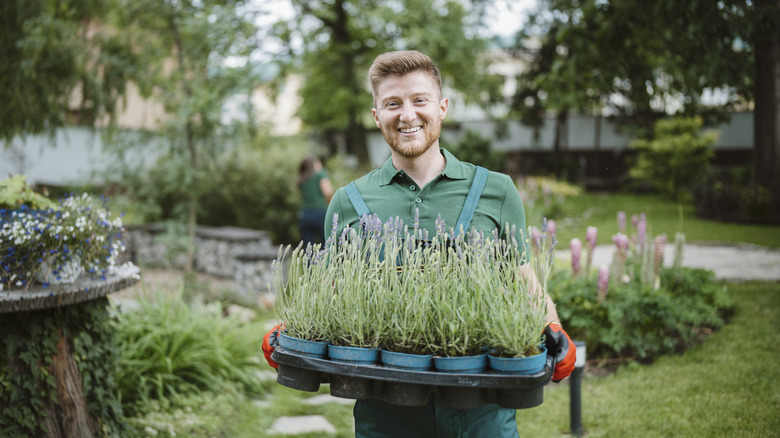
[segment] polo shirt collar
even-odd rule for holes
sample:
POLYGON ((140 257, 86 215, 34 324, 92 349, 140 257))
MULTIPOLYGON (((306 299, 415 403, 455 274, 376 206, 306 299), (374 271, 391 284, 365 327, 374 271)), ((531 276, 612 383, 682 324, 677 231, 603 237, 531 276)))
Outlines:
MULTIPOLYGON (((450 179, 458 180, 467 178, 465 170, 462 164, 454 155, 444 148, 439 148, 446 161, 445 168, 441 175, 450 179)), ((382 185, 386 185, 391 184, 394 178, 398 175, 404 174, 403 170, 397 170, 393 165, 391 155, 385 162, 380 169, 380 173, 382 185)))

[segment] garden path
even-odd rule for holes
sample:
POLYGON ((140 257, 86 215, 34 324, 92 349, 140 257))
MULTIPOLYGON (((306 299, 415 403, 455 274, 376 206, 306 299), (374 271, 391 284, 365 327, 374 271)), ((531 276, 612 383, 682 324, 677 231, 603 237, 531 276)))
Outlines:
MULTIPOLYGON (((682 262, 683 266, 712 270, 718 279, 733 281, 759 280, 764 281, 780 281, 780 250, 748 244, 690 243, 684 246, 682 262)), ((594 268, 604 265, 610 266, 614 251, 614 245, 600 245, 595 248, 592 264, 594 268)), ((670 243, 665 246, 664 255, 664 266, 671 266, 674 256, 674 245, 670 243)), ((567 247, 556 251, 556 256, 562 259, 570 260, 570 253, 567 247)))

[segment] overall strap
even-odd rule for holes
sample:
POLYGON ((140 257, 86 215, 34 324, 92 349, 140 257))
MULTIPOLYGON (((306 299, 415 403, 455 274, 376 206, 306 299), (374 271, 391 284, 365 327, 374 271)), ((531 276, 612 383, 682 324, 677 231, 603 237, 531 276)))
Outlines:
POLYGON ((477 165, 475 176, 471 187, 457 222, 455 229, 456 235, 461 233, 461 228, 465 234, 468 230, 481 195, 486 183, 487 178, 489 171, 485 168, 477 165))
POLYGON ((370 212, 364 200, 360 194, 356 186, 354 180, 344 188, 353 206, 356 210, 359 218, 361 218, 365 215, 369 215, 370 212))

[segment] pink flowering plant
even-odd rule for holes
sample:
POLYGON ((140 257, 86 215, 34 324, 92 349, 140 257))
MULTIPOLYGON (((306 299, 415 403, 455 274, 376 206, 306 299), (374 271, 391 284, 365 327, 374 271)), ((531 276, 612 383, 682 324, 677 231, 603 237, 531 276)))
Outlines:
POLYGON ((655 356, 681 350, 701 339, 703 335, 723 325, 733 306, 731 298, 715 280, 712 271, 682 267, 682 251, 684 244, 684 235, 678 233, 675 237, 674 262, 668 266, 663 263, 667 239, 666 234, 652 235, 650 223, 645 213, 632 215, 629 224, 624 211, 617 214, 617 233, 613 236, 612 261, 591 269, 597 231, 594 227, 588 227, 585 238, 585 264, 581 262, 583 244, 577 237, 570 242, 572 257, 569 269, 556 268, 549 280, 549 289, 564 327, 572 338, 586 340, 588 347, 588 354, 590 358, 609 359, 616 363, 632 360, 650 360, 655 356))
POLYGON ((78 276, 104 277, 115 270, 118 257, 125 247, 121 239, 123 228, 121 218, 111 215, 102 200, 85 193, 80 196, 69 196, 43 209, 37 204, 29 205, 4 203, 0 209, 0 251, 2 258, 0 265, 0 290, 26 289, 37 281, 47 288, 52 283, 74 281, 78 276))

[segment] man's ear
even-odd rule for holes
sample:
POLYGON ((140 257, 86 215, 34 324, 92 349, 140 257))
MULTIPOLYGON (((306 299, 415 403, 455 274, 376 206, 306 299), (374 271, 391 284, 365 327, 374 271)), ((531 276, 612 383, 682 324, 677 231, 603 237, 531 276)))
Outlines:
POLYGON ((446 116, 448 109, 448 103, 449 103, 447 98, 443 98, 440 102, 440 119, 443 120, 446 116))
POLYGON ((372 108, 372 115, 378 128, 381 128, 381 125, 378 119, 378 114, 376 108, 372 108))

